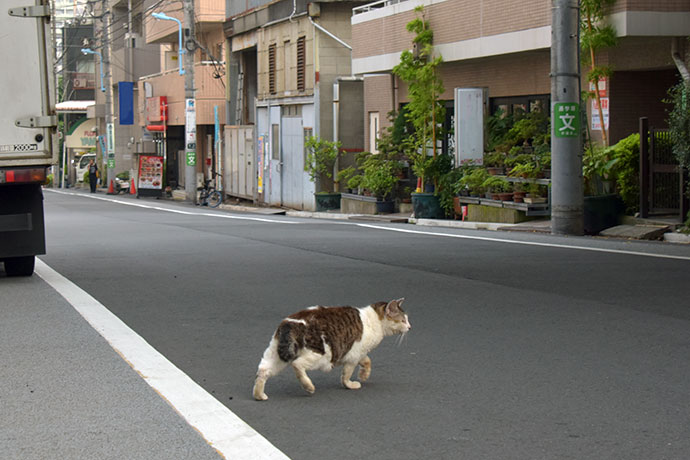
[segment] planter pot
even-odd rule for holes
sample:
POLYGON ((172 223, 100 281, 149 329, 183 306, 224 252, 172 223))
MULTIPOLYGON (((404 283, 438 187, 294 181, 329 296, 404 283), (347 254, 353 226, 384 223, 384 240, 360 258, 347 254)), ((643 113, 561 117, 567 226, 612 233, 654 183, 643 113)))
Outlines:
POLYGON ((498 193, 491 193, 490 195, 490 199, 497 201, 500 201, 500 194, 498 193))
POLYGON ((445 213, 441 207, 437 196, 432 193, 412 193, 412 200, 415 218, 441 219, 445 217, 445 213))
POLYGON ((341 193, 315 193, 316 212, 325 212, 329 210, 340 209, 341 205, 341 193))
POLYGON ((375 214, 394 213, 395 201, 382 201, 373 196, 358 195, 343 193, 341 202, 342 202, 341 212, 348 214, 375 214))
POLYGON ((505 192, 507 193, 499 193, 499 199, 502 201, 512 201, 513 199, 513 193, 505 192))
POLYGON ((584 196, 584 233, 590 235, 595 235, 605 229, 618 225, 622 214, 624 210, 624 205, 619 197, 614 194, 595 196, 584 196))
POLYGON ((489 175, 502 175, 506 172, 505 171, 504 167, 487 167, 486 169, 489 175))
POLYGON ((519 192, 513 192, 513 201, 516 203, 523 203, 526 195, 526 192, 522 191, 517 191, 519 192))

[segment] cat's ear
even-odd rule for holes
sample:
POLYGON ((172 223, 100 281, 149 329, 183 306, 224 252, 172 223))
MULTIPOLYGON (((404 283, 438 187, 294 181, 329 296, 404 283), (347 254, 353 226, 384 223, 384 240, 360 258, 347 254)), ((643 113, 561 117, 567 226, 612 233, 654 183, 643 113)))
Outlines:
POLYGON ((385 309, 386 314, 390 316, 394 316, 399 315, 401 311, 400 306, 404 300, 404 298, 400 298, 402 299, 395 300, 391 300, 387 305, 385 309))

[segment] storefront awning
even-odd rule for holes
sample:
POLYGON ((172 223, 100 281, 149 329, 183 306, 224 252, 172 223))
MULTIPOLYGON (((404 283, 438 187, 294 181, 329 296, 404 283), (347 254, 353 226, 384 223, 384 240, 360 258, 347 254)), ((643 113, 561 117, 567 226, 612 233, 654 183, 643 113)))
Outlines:
POLYGON ((56 104, 56 111, 59 113, 86 113, 88 108, 95 105, 95 101, 91 100, 72 100, 68 101, 64 101, 56 104))

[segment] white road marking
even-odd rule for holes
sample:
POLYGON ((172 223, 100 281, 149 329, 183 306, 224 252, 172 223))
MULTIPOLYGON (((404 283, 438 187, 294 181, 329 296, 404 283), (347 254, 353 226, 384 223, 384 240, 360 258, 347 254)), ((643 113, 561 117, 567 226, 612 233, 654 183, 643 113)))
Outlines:
POLYGON ((292 224, 298 224, 298 222, 265 218, 244 216, 231 215, 219 213, 199 212, 187 211, 141 203, 129 202, 101 196, 61 191, 49 189, 44 190, 55 193, 99 200, 130 206, 156 210, 184 215, 203 216, 228 219, 237 220, 245 220, 271 223, 292 224))
POLYGON ((524 241, 490 237, 485 237, 473 235, 464 235, 405 229, 358 223, 357 226, 368 228, 404 233, 432 236, 487 241, 504 243, 567 249, 630 255, 681 260, 690 260, 690 256, 681 256, 642 252, 612 249, 570 245, 561 244, 524 241))
POLYGON ((37 258, 35 272, 69 302, 134 370, 159 394, 222 456, 229 459, 288 459, 288 457, 190 378, 156 350, 99 302, 87 293, 37 258))

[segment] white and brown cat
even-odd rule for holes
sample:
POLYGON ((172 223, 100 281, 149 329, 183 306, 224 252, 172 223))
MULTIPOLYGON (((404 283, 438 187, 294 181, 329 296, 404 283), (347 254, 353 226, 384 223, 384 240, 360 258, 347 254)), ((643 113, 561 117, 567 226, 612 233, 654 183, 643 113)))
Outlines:
POLYGON ((264 391, 266 381, 283 370, 288 365, 292 366, 303 388, 310 393, 314 393, 315 387, 306 372, 315 368, 328 372, 335 366, 343 365, 341 382, 347 389, 360 389, 361 382, 350 380, 356 366, 360 365, 359 380, 363 382, 368 379, 371 371, 371 360, 367 355, 387 336, 407 333, 411 328, 407 315, 401 308, 404 298, 387 302, 378 302, 362 308, 356 308, 348 306, 330 307, 319 306, 311 307, 291 315, 282 321, 275 332, 259 364, 252 396, 257 400, 269 399, 264 391))

